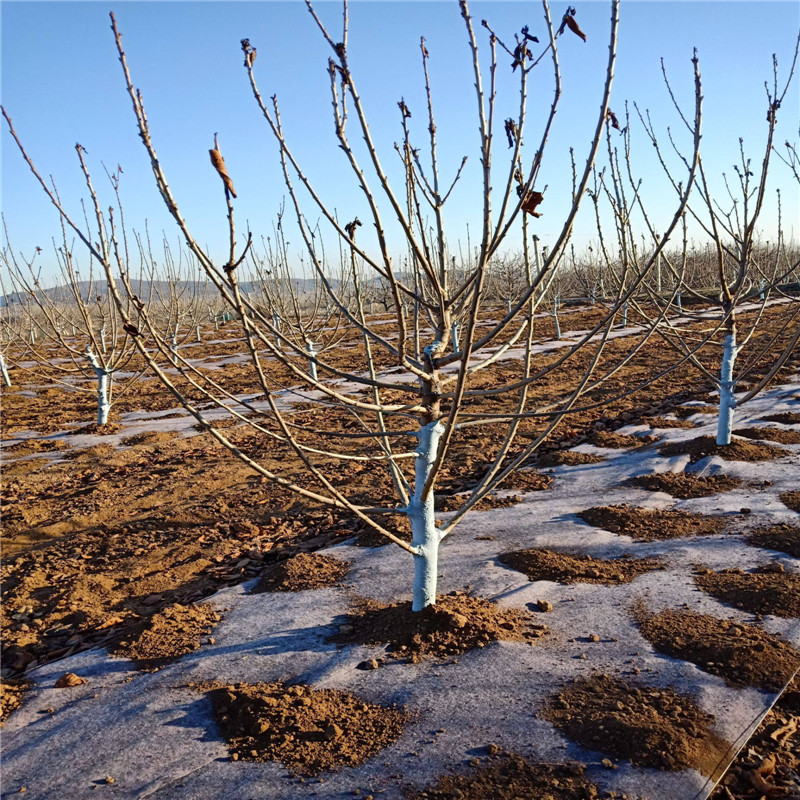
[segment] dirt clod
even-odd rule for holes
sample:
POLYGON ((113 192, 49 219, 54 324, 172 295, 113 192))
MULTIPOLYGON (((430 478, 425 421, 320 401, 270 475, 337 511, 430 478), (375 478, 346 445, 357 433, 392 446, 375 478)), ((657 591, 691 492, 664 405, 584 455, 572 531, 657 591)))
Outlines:
POLYGON ((735 429, 733 432, 735 435, 755 440, 762 440, 773 441, 782 444, 796 444, 800 443, 800 431, 763 427, 748 427, 750 428, 735 429))
POLYGON ((259 762, 278 761, 297 776, 314 776, 324 771, 356 766, 395 742, 400 736, 410 716, 396 707, 387 708, 366 703, 353 694, 331 689, 317 690, 308 685, 279 683, 235 684, 211 683, 199 684, 194 687, 210 694, 214 712, 233 759, 259 762))
POLYGON ((613 506, 592 507, 581 512, 577 515, 591 525, 622 535, 627 535, 638 541, 665 540, 675 538, 718 534, 727 526, 726 521, 721 518, 675 510, 651 509, 622 504, 613 506))
POLYGON ((782 640, 768 633, 758 626, 684 610, 679 611, 667 610, 654 614, 649 613, 640 605, 633 611, 643 635, 660 653, 691 662, 704 671, 721 677, 733 686, 754 686, 770 691, 781 690, 800 664, 800 653, 782 640))
POLYGON ((129 641, 120 642, 112 651, 112 655, 131 659, 144 668, 159 666, 196 650, 200 647, 201 641, 212 631, 221 617, 210 604, 203 603, 187 606, 176 604, 168 607, 151 618, 146 628, 129 641))
POLYGON ((775 525, 759 528, 746 534, 745 539, 747 543, 753 546, 786 553, 796 558, 800 558, 800 527, 784 523, 780 523, 775 525))
POLYGON ((800 491, 783 492, 780 496, 780 499, 783 504, 793 511, 800 513, 800 491))
POLYGON ((704 497, 734 489, 742 482, 738 479, 723 475, 717 475, 705 477, 697 476, 685 473, 656 473, 648 475, 637 476, 627 481, 628 485, 639 487, 651 491, 664 492, 681 499, 704 497))
POLYGON ((607 676, 598 676, 578 680, 550 699, 541 715, 571 739, 581 745, 619 759, 625 759, 636 765, 671 770, 694 768, 706 775, 714 777, 730 746, 712 732, 714 717, 701 710, 692 698, 678 694, 670 690, 627 683, 607 676))
POLYGON ((654 558, 643 559, 621 558, 608 560, 544 549, 529 549, 504 553, 497 557, 500 562, 527 575, 530 581, 547 580, 569 583, 577 582, 612 585, 629 582, 639 575, 663 567, 661 562, 654 558))
POLYGON ((55 688, 64 688, 73 687, 86 684, 87 680, 71 672, 67 672, 58 678, 54 684, 55 688))
POLYGON ((784 571, 778 562, 747 572, 735 568, 723 570, 719 572, 703 571, 694 578, 699 588, 727 604, 754 613, 769 614, 781 617, 800 617, 800 575, 784 571))
MULTIPOLYGON (((421 792, 410 795, 413 800, 517 800, 522 797, 528 800, 593 800, 601 796, 597 787, 584 776, 585 766, 578 763, 556 764, 542 764, 529 762, 521 756, 511 753, 496 753, 467 772, 442 776, 432 785, 421 792)), ((634 800, 627 795, 609 792, 602 796, 614 800, 634 800)))
POLYGON ((436 604, 418 612, 411 612, 411 602, 384 605, 372 600, 363 600, 347 618, 348 629, 333 636, 330 640, 342 644, 389 644, 388 652, 395 658, 406 658, 415 664, 423 657, 443 658, 457 655, 475 648, 481 648, 497 640, 522 642, 535 640, 544 635, 545 627, 534 623, 530 614, 516 609, 504 608, 492 602, 460 592, 438 596, 436 604))
POLYGON ((796 412, 781 412, 772 415, 762 416, 760 419, 767 422, 777 422, 783 424, 800 424, 800 413, 796 412))
POLYGON ((714 436, 703 436, 692 439, 664 444, 659 447, 659 452, 666 456, 689 455, 691 464, 709 456, 718 456, 727 460, 750 462, 776 459, 786 455, 788 451, 771 445, 733 438, 729 445, 717 445, 714 436))
POLYGON ((11 713, 18 709, 22 704, 24 699, 24 695, 30 684, 23 679, 3 679, 0 683, 0 720, 5 721, 11 713))
POLYGON ((341 582, 350 567, 350 563, 319 553, 300 553, 276 565, 267 571, 253 590, 254 593, 277 592, 290 592, 317 589, 333 586, 341 582))

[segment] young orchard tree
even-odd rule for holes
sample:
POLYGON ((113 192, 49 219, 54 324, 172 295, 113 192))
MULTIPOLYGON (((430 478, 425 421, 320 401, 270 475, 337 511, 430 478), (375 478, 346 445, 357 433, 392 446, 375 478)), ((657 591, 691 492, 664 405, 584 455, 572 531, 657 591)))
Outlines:
MULTIPOLYGON (((774 248, 765 247, 759 238, 758 224, 763 213, 780 108, 792 82, 800 49, 799 35, 789 73, 782 87, 779 82, 777 62, 773 57, 773 86, 765 85, 767 98, 765 143, 759 167, 746 155, 743 140, 739 139, 739 162, 733 165, 734 180, 723 174, 726 200, 721 200, 711 185, 701 157, 698 164, 697 200, 688 205, 687 212, 708 238, 706 250, 714 258, 713 289, 719 311, 713 333, 719 329, 723 341, 713 343, 722 350, 720 373, 714 374, 693 354, 690 361, 718 387, 720 400, 716 442, 720 447, 731 443, 735 407, 751 399, 764 388, 791 356, 800 338, 800 302, 779 290, 797 266, 787 257, 780 211, 780 190, 777 191, 778 215, 777 241, 774 248), (757 332, 767 306, 777 301, 785 302, 786 310, 776 333, 757 343, 747 361, 736 363, 757 332), (736 386, 747 378, 766 358, 772 362, 765 375, 738 400, 735 396, 736 386), (748 321, 742 316, 745 311, 750 312, 748 321)), ((678 193, 682 187, 668 165, 649 117, 640 115, 663 168, 678 193)), ((684 332, 673 325, 661 334, 685 357, 693 347, 684 332)), ((685 269, 681 273, 681 288, 688 290, 685 269)), ((707 315, 688 314, 697 319, 707 319, 707 315)))
MULTIPOLYGON (((479 234, 460 264, 448 248, 447 203, 454 190, 470 191, 461 179, 466 159, 447 177, 441 163, 429 62, 435 57, 421 40, 421 75, 425 100, 418 110, 398 101, 401 138, 387 157, 400 159, 396 173, 388 168, 374 138, 349 57, 347 3, 343 9, 341 34, 334 38, 309 1, 310 16, 331 51, 328 67, 336 144, 362 197, 358 208, 341 215, 321 197, 284 134, 277 95, 265 101, 256 79, 254 46, 243 39, 245 70, 257 106, 276 142, 289 204, 317 284, 325 293, 331 311, 356 332, 358 346, 308 356, 273 318, 273 310, 245 287, 238 274, 253 245, 249 233, 240 252, 236 235, 233 187, 239 163, 226 164, 217 140, 210 158, 221 179, 229 236, 228 259, 220 265, 206 253, 188 227, 153 142, 141 91, 134 85, 113 14, 112 26, 140 137, 148 153, 158 190, 196 259, 241 322, 261 398, 259 404, 235 398, 213 382, 197 375, 180 356, 172 361, 202 397, 223 407, 304 466, 303 480, 291 480, 217 430, 153 355, 135 342, 153 370, 214 438, 259 474, 309 499, 350 513, 411 555, 414 567, 412 610, 419 611, 435 603, 440 545, 468 511, 526 461, 569 412, 597 408, 612 397, 580 404, 581 396, 603 384, 617 369, 606 356, 618 308, 614 305, 584 336, 564 342, 555 355, 539 355, 533 318, 564 266, 572 229, 607 126, 617 47, 618 2, 611 2, 605 73, 597 81, 598 113, 587 120, 589 144, 576 177, 571 202, 545 258, 532 240, 548 202, 540 174, 562 96, 560 49, 573 58, 577 48, 594 46, 595 32, 583 33, 572 8, 554 24, 545 1, 537 38, 526 25, 506 43, 484 22, 477 27, 465 0, 458 3, 474 87, 478 172, 471 204, 480 210, 479 234), (435 490, 445 479, 466 479, 469 469, 458 456, 475 432, 488 428, 495 436, 488 462, 461 506, 443 523, 435 518, 435 490), (510 306, 498 318, 490 277, 492 262, 515 236, 521 243, 522 287, 510 306), (325 430, 313 430, 296 424, 280 402, 279 392, 290 380, 314 397, 325 430), (550 106, 528 115, 530 73, 549 66, 553 89, 550 106), (368 318, 366 274, 390 287, 392 317, 368 318), (501 69, 516 82, 515 116, 498 121, 501 69), (349 464, 365 474, 380 504, 364 502, 341 469, 349 464), (348 273, 331 273, 322 230, 338 240, 348 273), (548 383, 561 368, 576 371, 579 376, 569 392, 547 390, 548 383), (402 271, 390 253, 388 225, 401 237, 408 251, 402 271), (412 113, 426 130, 426 148, 418 147, 412 131, 412 113), (407 521, 412 541, 392 521, 399 516, 407 521), (452 344, 453 323, 462 320, 456 349, 452 344)), ((97 246, 87 237, 77 234, 106 268, 111 291, 122 309, 126 301, 116 287, 129 288, 114 259, 117 231, 113 217, 105 218, 86 164, 78 152, 97 220, 97 246)), ((695 176, 700 135, 701 95, 699 70, 694 60, 695 109, 691 125, 692 151, 674 213, 650 259, 628 283, 628 292, 636 291, 681 220, 695 176)), ((631 353, 641 352, 664 315, 630 338, 631 353)), ((143 309, 143 327, 158 335, 143 309)), ((67 211, 50 195, 63 216, 67 211)))
MULTIPOLYGON (((106 289, 105 273, 97 283, 91 256, 89 271, 84 279, 74 260, 71 248, 67 240, 66 229, 62 224, 62 245, 53 247, 59 268, 58 285, 47 288, 40 281, 41 269, 37 264, 40 248, 29 258, 14 253, 4 225, 5 243, 0 257, 14 293, 18 318, 27 320, 27 327, 31 331, 29 345, 25 353, 26 358, 35 362, 36 366, 28 369, 41 378, 69 386, 72 390, 95 393, 97 398, 97 426, 107 425, 112 405, 135 384, 143 371, 130 335, 118 314, 117 305, 106 289), (115 396, 115 374, 132 369, 134 362, 139 364, 123 381, 115 396), (88 374, 94 378, 95 386, 91 388, 76 380, 85 378, 88 374)), ((131 314, 132 300, 128 299, 123 305, 131 314)))

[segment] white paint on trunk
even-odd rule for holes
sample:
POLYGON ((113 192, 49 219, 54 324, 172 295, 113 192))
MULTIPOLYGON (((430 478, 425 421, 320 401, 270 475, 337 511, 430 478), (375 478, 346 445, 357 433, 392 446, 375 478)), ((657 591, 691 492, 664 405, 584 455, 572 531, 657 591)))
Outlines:
POLYGON ((733 420, 736 403, 734 394, 735 384, 733 377, 734 364, 738 350, 735 333, 729 333, 725 339, 719 386, 720 393, 719 414, 716 441, 717 445, 726 445, 731 443, 733 420))
POLYGON ((454 353, 458 352, 459 348, 459 339, 460 327, 458 322, 454 321, 451 326, 451 334, 453 349, 454 353))
POLYGON ((12 385, 8 371, 1 351, 0 353, 0 371, 2 374, 3 382, 7 387, 11 387, 12 385))
POLYGON ((438 551, 442 536, 435 524, 434 501, 434 491, 430 491, 427 498, 423 501, 421 495, 437 455, 439 442, 445 428, 441 421, 436 421, 420 428, 416 435, 419 442, 416 452, 414 493, 404 511, 409 519, 412 530, 412 545, 415 549, 414 560, 415 575, 414 579, 412 611, 420 611, 430 605, 435 604, 438 572, 438 551))
POLYGON ((197 324, 195 326, 195 332, 196 342, 199 343, 202 341, 201 335, 200 326, 201 325, 197 324))
POLYGON ((562 337, 561 327, 558 314, 560 306, 560 294, 557 294, 554 299, 553 308, 553 315, 555 326, 555 338, 559 341, 562 337))
POLYGON ((625 300, 622 307, 622 321, 621 323, 623 328, 626 328, 628 323, 628 304, 625 300))
POLYGON ((98 403, 97 422, 98 425, 103 425, 107 423, 111 405, 109 399, 109 394, 111 375, 100 363, 97 357, 92 351, 89 345, 86 347, 85 354, 95 373, 98 385, 97 392, 98 403))
POLYGON ((308 363, 309 365, 309 373, 313 381, 317 382, 318 378, 317 365, 314 359, 317 354, 316 343, 307 338, 306 340, 307 353, 309 357, 308 363))

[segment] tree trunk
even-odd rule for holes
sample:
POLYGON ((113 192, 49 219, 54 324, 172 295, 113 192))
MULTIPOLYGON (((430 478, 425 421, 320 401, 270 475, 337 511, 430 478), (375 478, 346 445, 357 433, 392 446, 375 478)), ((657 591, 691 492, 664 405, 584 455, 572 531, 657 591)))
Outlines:
POLYGON ((97 393, 98 403, 97 422, 98 426, 104 425, 108 422, 108 418, 111 406, 109 398, 111 374, 102 366, 94 353, 88 346, 85 352, 88 360, 95 372, 97 379, 97 393))
POLYGON ((738 351, 735 332, 730 332, 725 338, 719 388, 720 392, 719 414, 716 445, 729 445, 731 441, 734 411, 736 404, 734 393, 735 383, 733 379, 733 372, 735 360, 738 351))
POLYGON ((438 570, 438 551, 441 539, 440 534, 435 525, 434 494, 432 490, 423 502, 421 495, 437 454, 440 437, 444 432, 444 425, 438 420, 422 427, 417 433, 419 444, 416 450, 417 456, 415 467, 415 483, 414 492, 405 511, 410 521, 412 530, 412 545, 416 550, 414 557, 415 576, 414 578, 412 611, 420 611, 436 602, 436 597, 438 570))
POLYGON ((0 352, 0 371, 2 374, 3 382, 7 387, 11 387, 12 385, 8 371, 3 357, 2 352, 0 352))

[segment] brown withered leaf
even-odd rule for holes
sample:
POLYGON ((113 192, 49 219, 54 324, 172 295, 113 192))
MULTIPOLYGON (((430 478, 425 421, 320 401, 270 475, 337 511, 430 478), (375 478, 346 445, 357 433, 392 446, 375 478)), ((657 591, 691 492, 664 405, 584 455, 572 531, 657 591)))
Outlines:
POLYGON ((538 205, 542 202, 544 198, 542 193, 535 191, 529 191, 526 195, 521 205, 523 211, 537 218, 541 217, 543 215, 535 210, 538 205))
POLYGON ((564 20, 564 22, 571 31, 578 36, 585 42, 588 40, 585 34, 581 29, 571 14, 566 14, 564 20))
POLYGON ((227 171, 224 159, 219 149, 215 135, 215 145, 214 149, 210 149, 209 152, 212 164, 222 179, 225 186, 234 199, 237 197, 236 193, 234 189, 232 180, 227 171))
POLYGON ((617 130, 621 130, 618 120, 614 112, 608 109, 606 115, 610 122, 612 127, 617 130))

